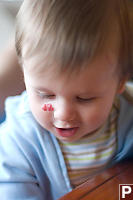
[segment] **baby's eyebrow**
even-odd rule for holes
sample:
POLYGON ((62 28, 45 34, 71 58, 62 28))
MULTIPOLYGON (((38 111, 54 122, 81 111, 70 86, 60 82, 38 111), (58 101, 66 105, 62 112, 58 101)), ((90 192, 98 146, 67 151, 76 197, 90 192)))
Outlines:
POLYGON ((88 91, 79 93, 80 96, 89 97, 101 96, 106 92, 104 91, 103 91, 99 90, 101 91, 97 90, 95 91, 88 91))
MULTIPOLYGON (((78 93, 77 91, 77 96, 78 96, 86 98, 96 96, 100 96, 105 92, 101 91, 79 91, 78 93)), ((49 93, 53 93, 51 94, 55 93, 55 92, 51 90, 41 86, 37 86, 33 87, 34 90, 41 93, 45 92, 49 93)))
POLYGON ((33 87, 36 91, 45 92, 54 92, 44 87, 33 87))

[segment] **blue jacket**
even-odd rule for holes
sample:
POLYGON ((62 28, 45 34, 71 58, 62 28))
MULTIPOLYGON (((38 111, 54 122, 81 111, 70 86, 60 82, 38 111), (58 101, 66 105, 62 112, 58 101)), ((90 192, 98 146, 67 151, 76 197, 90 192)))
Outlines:
MULTIPOLYGON (((57 140, 54 135, 49 132, 43 128, 37 123, 32 114, 29 108, 27 95, 25 91, 21 96, 9 97, 6 102, 6 120, 0 127, 0 198, 3 200, 54 200, 59 198, 65 194, 71 191, 72 189, 68 175, 67 170, 61 150, 57 140)), ((133 157, 133 106, 125 97, 121 96, 120 101, 121 106, 120 113, 117 130, 118 142, 117 153, 109 164, 111 166, 116 163, 124 159, 133 157)))

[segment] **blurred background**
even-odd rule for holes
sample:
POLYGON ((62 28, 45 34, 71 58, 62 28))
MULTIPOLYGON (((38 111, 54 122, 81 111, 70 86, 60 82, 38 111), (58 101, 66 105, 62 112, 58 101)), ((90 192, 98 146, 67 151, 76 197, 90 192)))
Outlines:
POLYGON ((15 17, 17 13, 22 2, 22 0, 15 0, 17 1, 13 0, 0 0, 0 51, 8 44, 10 40, 12 40, 14 34, 15 22, 15 17))
MULTIPOLYGON (((0 0, 0 123, 5 119, 4 108, 4 101, 8 94, 11 95, 16 93, 17 94, 19 92, 15 91, 11 91, 9 86, 11 86, 12 89, 13 87, 13 83, 14 85, 16 84, 17 81, 12 77, 11 73, 14 74, 16 74, 16 76, 18 72, 14 72, 12 73, 10 67, 9 68, 9 70, 3 68, 2 66, 9 66, 10 61, 7 57, 6 48, 10 47, 10 43, 11 45, 13 40, 14 42, 15 26, 15 18, 18 11, 22 2, 22 0, 0 0), (7 76, 5 76, 7 70, 9 72, 7 76), (3 77, 7 77, 5 78, 3 80, 3 77)), ((18 88, 15 86, 16 90, 19 88, 20 84, 18 84, 18 88)))

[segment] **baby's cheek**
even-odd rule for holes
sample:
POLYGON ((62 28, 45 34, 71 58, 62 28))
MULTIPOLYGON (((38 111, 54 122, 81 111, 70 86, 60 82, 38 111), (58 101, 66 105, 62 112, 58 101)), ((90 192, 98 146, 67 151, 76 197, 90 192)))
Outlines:
POLYGON ((44 112, 42 108, 42 105, 39 104, 38 107, 36 103, 36 105, 32 104, 31 105, 31 110, 33 115, 38 123, 45 128, 51 123, 52 119, 52 112, 48 111, 44 112))
POLYGON ((50 113, 45 113, 39 112, 37 113, 36 113, 35 117, 39 124, 43 127, 47 129, 49 129, 52 123, 52 117, 50 113))
POLYGON ((84 115, 84 121, 86 124, 87 125, 90 127, 95 128, 97 128, 103 124, 107 118, 107 113, 100 109, 93 109, 95 110, 91 110, 86 113, 86 115, 84 115))

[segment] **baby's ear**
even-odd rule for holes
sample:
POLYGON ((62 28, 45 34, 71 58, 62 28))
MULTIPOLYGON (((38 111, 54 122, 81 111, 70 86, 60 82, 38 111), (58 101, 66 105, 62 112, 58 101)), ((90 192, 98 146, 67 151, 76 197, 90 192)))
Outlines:
POLYGON ((128 81, 128 77, 123 77, 125 78, 121 79, 119 84, 117 92, 118 94, 122 94, 124 92, 126 83, 128 81))

